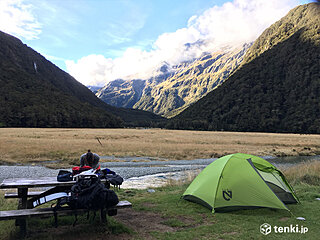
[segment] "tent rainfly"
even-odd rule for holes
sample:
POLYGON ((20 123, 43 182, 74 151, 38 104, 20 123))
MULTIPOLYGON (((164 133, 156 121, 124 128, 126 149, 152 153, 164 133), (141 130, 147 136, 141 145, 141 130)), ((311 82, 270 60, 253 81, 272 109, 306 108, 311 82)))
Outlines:
POLYGON ((200 204, 208 208, 213 212, 218 211, 226 211, 262 207, 289 210, 285 204, 300 203, 292 188, 283 175, 277 168, 267 161, 259 157, 247 154, 237 153, 219 158, 210 164, 196 177, 183 194, 183 199, 200 204))

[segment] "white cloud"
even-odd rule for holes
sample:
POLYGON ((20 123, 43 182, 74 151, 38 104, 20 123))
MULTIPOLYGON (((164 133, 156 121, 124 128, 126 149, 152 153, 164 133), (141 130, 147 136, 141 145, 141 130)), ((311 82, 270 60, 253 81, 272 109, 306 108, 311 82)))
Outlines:
POLYGON ((107 77, 112 71, 114 64, 112 59, 107 59, 101 55, 89 55, 75 62, 72 60, 67 60, 65 61, 70 74, 74 76, 79 81, 86 85, 92 85, 101 86, 105 84, 106 80, 106 75, 107 77))
POLYGON ((24 3, 22 0, 0 0, 0 30, 13 35, 17 37, 22 37, 26 39, 26 40, 30 40, 37 39, 41 31, 41 25, 33 14, 32 11, 32 6, 24 3))
POLYGON ((127 49, 122 56, 114 59, 108 59, 101 55, 92 55, 82 58, 77 61, 66 61, 68 72, 85 85, 104 85, 108 82, 120 78, 144 78, 149 77, 152 73, 161 63, 166 62, 170 64, 176 64, 182 61, 189 60, 195 57, 199 57, 201 53, 213 51, 223 45, 235 45, 255 40, 262 32, 266 28, 286 14, 289 10, 299 3, 295 0, 254 0, 235 0, 232 2, 228 2, 220 6, 215 6, 209 9, 199 16, 192 16, 189 20, 187 26, 174 32, 161 34, 154 43, 153 50, 148 51, 132 48, 127 49))

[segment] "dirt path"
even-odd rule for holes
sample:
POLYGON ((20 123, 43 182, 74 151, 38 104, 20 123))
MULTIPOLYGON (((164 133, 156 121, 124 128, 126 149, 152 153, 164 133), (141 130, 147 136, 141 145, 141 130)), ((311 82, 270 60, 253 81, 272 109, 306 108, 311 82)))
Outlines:
MULTIPOLYGON (((124 211, 120 210, 114 218, 125 225, 130 228, 138 234, 138 238, 147 239, 154 239, 150 233, 154 231, 163 232, 172 232, 176 231, 176 228, 170 227, 162 223, 167 220, 160 215, 152 212, 139 211, 139 212, 132 209, 127 209, 124 211)), ((127 235, 121 234, 123 235, 116 236, 112 239, 130 239, 134 236, 127 235)))
MULTIPOLYGON (((74 226, 71 224, 63 225, 59 225, 57 229, 53 226, 47 227, 45 229, 29 230, 27 239, 40 239, 44 237, 50 236, 54 239, 82 240, 89 239, 93 240, 98 239, 128 240, 133 239, 153 239, 151 232, 157 231, 158 232, 172 232, 178 229, 165 225, 163 222, 167 220, 160 215, 152 212, 140 211, 136 211, 132 209, 120 209, 117 215, 113 217, 116 221, 122 223, 127 227, 131 229, 135 234, 124 233, 118 234, 111 233, 110 225, 108 230, 95 231, 94 233, 90 233, 90 231, 84 231, 82 230, 90 228, 90 224, 79 223, 74 226)), ((62 221, 60 217, 57 222, 62 221)))

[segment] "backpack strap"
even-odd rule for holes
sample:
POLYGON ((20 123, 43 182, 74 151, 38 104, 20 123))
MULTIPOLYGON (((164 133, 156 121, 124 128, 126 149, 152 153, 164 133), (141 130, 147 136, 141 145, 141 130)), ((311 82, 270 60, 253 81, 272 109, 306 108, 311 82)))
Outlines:
POLYGON ((65 204, 67 201, 65 197, 63 198, 58 199, 56 205, 53 207, 53 206, 54 204, 51 205, 52 209, 53 208, 54 214, 54 225, 56 229, 58 227, 58 223, 57 210, 61 208, 61 206, 65 204))
POLYGON ((105 207, 102 207, 100 210, 100 221, 103 223, 105 223, 107 218, 106 217, 107 212, 105 207))
MULTIPOLYGON (((94 211, 93 217, 93 221, 95 219, 96 215, 96 211, 94 211)), ((88 210, 88 212, 89 212, 89 211, 88 210)))
POLYGON ((77 211, 75 209, 75 221, 73 222, 73 226, 74 228, 78 220, 77 215, 77 211))
POLYGON ((78 205, 76 201, 75 204, 74 213, 75 219, 73 223, 73 226, 74 228, 78 220, 77 216, 78 214, 77 215, 77 210, 78 206, 76 205, 78 205))

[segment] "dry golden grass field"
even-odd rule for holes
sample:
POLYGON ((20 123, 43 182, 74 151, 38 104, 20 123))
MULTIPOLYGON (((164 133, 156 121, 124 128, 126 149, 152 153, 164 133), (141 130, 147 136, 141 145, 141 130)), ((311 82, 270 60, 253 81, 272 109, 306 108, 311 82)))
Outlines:
POLYGON ((43 129, 37 128, 0 128, 0 161, 3 163, 38 163, 42 162, 46 165, 51 165, 45 161, 56 160, 60 161, 54 165, 65 166, 78 164, 80 155, 90 149, 102 156, 144 156, 165 158, 172 159, 189 159, 219 157, 228 154, 239 152, 257 155, 287 156, 300 155, 320 155, 320 135, 281 134, 265 133, 222 132, 188 131, 153 129, 53 129, 47 128, 43 129))

